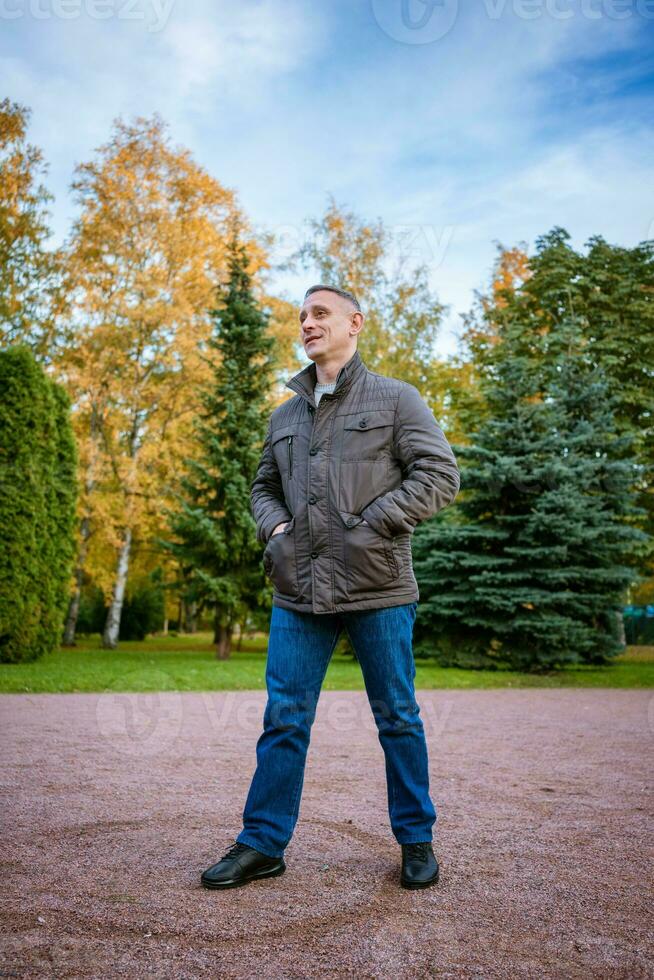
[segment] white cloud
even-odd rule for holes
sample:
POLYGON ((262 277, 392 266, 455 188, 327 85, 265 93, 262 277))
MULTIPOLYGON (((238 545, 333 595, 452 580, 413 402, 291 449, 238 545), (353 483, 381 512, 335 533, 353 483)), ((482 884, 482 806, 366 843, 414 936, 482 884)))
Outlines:
POLYGON ((268 0, 246 3, 233 2, 217 5, 203 1, 193 3, 190 15, 173 17, 162 35, 163 50, 172 56, 177 97, 187 94, 193 86, 208 90, 217 82, 229 86, 234 97, 250 98, 253 92, 260 93, 272 77, 290 72, 302 65, 315 51, 322 41, 322 18, 313 15, 309 25, 305 6, 294 0, 279 2, 268 0))

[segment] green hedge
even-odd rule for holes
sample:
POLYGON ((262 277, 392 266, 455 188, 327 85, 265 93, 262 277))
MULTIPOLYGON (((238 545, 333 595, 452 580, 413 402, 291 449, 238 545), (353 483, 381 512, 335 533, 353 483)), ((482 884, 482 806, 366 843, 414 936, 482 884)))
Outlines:
POLYGON ((0 662, 30 661, 55 648, 60 640, 63 621, 70 595, 70 578, 74 559, 77 488, 77 451, 70 419, 70 401, 64 389, 48 378, 28 347, 18 346, 0 350, 0 662))

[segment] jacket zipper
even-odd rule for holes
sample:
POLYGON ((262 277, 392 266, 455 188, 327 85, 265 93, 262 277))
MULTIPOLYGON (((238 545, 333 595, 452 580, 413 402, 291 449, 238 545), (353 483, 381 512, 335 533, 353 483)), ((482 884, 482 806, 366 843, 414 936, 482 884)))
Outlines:
POLYGON ((293 474, 293 435, 289 435, 287 440, 288 452, 289 474, 289 478, 291 478, 293 474))

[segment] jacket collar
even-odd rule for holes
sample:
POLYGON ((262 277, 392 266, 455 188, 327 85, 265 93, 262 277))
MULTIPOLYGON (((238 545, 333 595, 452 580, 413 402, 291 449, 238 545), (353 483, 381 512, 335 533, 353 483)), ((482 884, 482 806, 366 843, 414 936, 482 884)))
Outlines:
MULTIPOLYGON (((310 364, 288 380, 285 385, 303 397, 315 408, 314 388, 317 380, 316 364, 312 361, 310 364)), ((362 375, 367 370, 357 349, 353 355, 341 368, 337 376, 334 395, 342 393, 349 388, 354 379, 362 375)))

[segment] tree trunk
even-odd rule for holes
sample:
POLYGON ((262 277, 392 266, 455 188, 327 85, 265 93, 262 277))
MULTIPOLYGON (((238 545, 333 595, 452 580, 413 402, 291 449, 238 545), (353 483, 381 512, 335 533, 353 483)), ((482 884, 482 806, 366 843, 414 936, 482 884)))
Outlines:
MULTIPOLYGON (((91 521, 89 515, 85 514, 80 525, 80 540, 77 564, 75 571, 75 588, 69 604, 62 645, 67 646, 75 646, 75 637, 80 605, 82 584, 88 548, 88 543, 91 536, 91 521)), ((99 430, 99 413, 98 406, 94 403, 91 415, 90 424, 90 434, 93 448, 87 470, 85 481, 85 491, 87 503, 95 488, 95 472, 98 454, 97 449, 97 441, 99 430)))
POLYGON ((118 565, 112 599, 107 618, 101 646, 106 649, 113 649, 117 646, 120 626, 121 615, 127 581, 132 537, 132 529, 127 527, 124 540, 119 553, 118 565))
POLYGON ((624 618, 622 610, 619 610, 615 612, 617 623, 618 641, 621 647, 625 648, 627 644, 626 637, 624 618))
POLYGON ((233 623, 226 620, 222 611, 216 611, 214 622, 214 643, 216 646, 216 658, 220 660, 225 660, 230 658, 231 654, 231 646, 233 630, 233 623))
POLYGON ((185 602, 185 633, 195 634, 197 631, 197 601, 185 602))
POLYGON ((88 547, 88 541, 90 537, 90 521, 88 517, 84 517, 81 523, 80 534, 80 543, 77 563, 75 571, 75 587, 69 603, 62 644, 64 646, 75 646, 75 637, 80 605, 81 590, 88 547))
POLYGON ((67 647, 72 647, 76 646, 75 637, 80 605, 81 593, 81 585, 83 574, 83 569, 82 565, 78 563, 75 570, 75 587, 69 603, 62 641, 62 646, 67 647))

